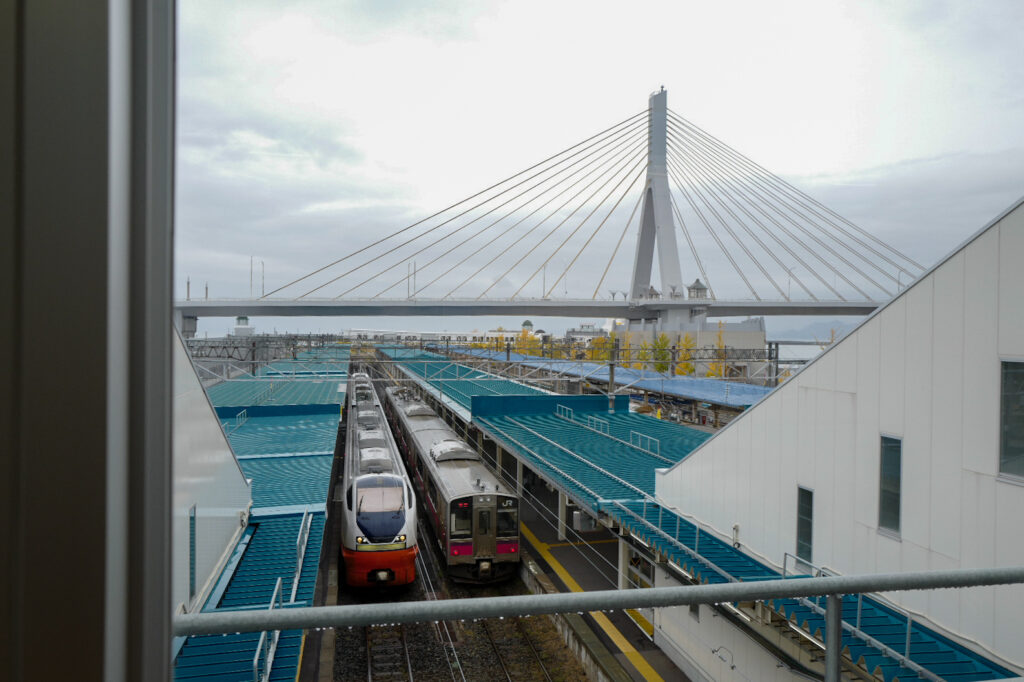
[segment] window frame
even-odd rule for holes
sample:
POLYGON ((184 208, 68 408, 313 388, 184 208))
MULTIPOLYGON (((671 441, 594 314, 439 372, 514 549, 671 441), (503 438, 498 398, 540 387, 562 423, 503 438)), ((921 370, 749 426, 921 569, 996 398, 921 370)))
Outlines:
POLYGON ((811 564, 813 561, 813 541, 814 519, 814 490, 812 488, 798 484, 798 491, 796 506, 796 531, 795 554, 798 560, 811 564), (805 492, 810 495, 809 537, 807 544, 809 551, 806 557, 801 554, 801 523, 800 502, 801 492, 805 492))
POLYGON ((1024 359, 1012 357, 1010 358, 1000 358, 999 387, 999 446, 996 467, 998 477, 1006 481, 1019 484, 1024 484, 1024 470, 1017 472, 1004 470, 1004 453, 1006 433, 1005 418, 1006 407, 1005 400, 1005 393, 1006 371, 1008 365, 1020 365, 1020 371, 1024 372, 1024 359))
POLYGON ((879 464, 878 515, 877 528, 880 533, 897 539, 901 538, 902 520, 902 475, 903 465, 902 455, 903 437, 892 434, 882 432, 879 438, 879 464), (897 480, 897 520, 896 527, 884 526, 882 520, 884 483, 883 479, 885 470, 884 463, 886 440, 895 441, 899 446, 898 454, 899 458, 899 470, 897 480))

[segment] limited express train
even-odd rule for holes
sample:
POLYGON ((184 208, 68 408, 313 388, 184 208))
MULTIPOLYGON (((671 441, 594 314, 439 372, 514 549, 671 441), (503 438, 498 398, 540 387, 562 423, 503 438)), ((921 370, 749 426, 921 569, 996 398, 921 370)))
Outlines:
POLYGON ((409 472, 419 491, 429 521, 443 555, 449 577, 456 581, 482 583, 505 579, 514 574, 519 565, 519 499, 514 490, 499 481, 484 464, 478 453, 461 440, 448 424, 408 388, 394 387, 386 389, 388 413, 409 472))
POLYGON ((414 492, 398 453, 398 449, 369 376, 360 372, 352 375, 347 394, 348 414, 347 437, 343 479, 344 501, 342 517, 341 543, 346 583, 353 586, 410 584, 415 578, 415 560, 417 552, 417 524, 414 492))

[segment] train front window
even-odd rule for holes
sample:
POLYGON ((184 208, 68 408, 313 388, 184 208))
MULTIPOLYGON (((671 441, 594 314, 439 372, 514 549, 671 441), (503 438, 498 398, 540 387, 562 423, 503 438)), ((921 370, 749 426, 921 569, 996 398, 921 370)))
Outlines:
POLYGON ((400 480, 388 477, 379 477, 359 482, 357 490, 357 511, 362 513, 385 512, 394 512, 402 510, 405 506, 404 501, 405 488, 400 480))
POLYGON ((513 497, 507 497, 503 498, 499 498, 498 503, 496 530, 498 536, 511 536, 518 535, 518 508, 517 499, 513 497))
POLYGON ((470 500, 456 500, 451 503, 451 537, 470 537, 472 534, 472 505, 470 500))

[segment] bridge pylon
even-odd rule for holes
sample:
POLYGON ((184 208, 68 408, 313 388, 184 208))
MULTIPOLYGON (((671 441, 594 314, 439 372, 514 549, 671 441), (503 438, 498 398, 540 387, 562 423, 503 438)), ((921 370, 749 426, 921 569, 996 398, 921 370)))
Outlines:
POLYGON ((660 91, 650 94, 649 102, 648 156, 642 209, 634 262, 630 294, 632 299, 648 298, 650 294, 655 244, 657 248, 661 289, 660 294, 666 298, 680 298, 684 295, 668 179, 667 156, 667 91, 662 87, 660 91))

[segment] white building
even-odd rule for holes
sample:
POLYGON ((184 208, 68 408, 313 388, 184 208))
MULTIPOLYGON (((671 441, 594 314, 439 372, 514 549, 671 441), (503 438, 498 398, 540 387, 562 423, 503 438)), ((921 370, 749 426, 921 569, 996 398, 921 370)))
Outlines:
MULTIPOLYGON (((787 552, 839 574, 1024 565, 1024 266, 1024 201, 1001 216, 766 398, 674 467, 657 475, 657 497, 712 526, 725 539, 732 541, 736 525, 743 550, 780 568, 787 552)), ((1020 673, 1024 668, 1024 585, 1002 587, 892 593, 885 596, 940 633, 1020 673)), ((695 679, 788 678, 783 667, 773 671, 768 651, 723 618, 698 620, 684 609, 662 609, 656 618, 656 635, 667 652, 695 679), (730 650, 730 667, 715 646, 730 650)))

